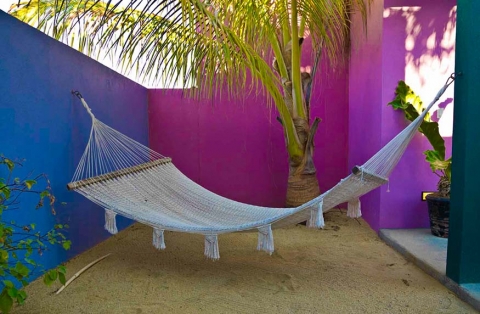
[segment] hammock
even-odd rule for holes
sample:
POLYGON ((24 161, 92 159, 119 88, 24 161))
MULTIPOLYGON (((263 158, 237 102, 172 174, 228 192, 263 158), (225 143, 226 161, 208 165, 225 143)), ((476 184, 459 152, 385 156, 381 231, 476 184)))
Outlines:
POLYGON ((257 249, 265 251, 270 254, 274 251, 272 228, 279 228, 306 221, 308 227, 324 228, 323 214, 341 203, 348 203, 347 216, 354 218, 361 217, 361 205, 359 197, 388 182, 388 176, 396 165, 429 110, 453 81, 453 74, 423 113, 364 164, 353 169, 352 173, 326 192, 306 203, 295 208, 272 208, 249 205, 228 199, 207 190, 183 175, 174 165, 170 159, 154 151, 106 125, 96 118, 80 93, 74 91, 93 120, 88 142, 72 180, 67 186, 69 190, 74 190, 105 209, 105 229, 115 235, 117 231, 115 218, 117 214, 153 227, 153 245, 158 249, 165 249, 164 230, 203 234, 205 238, 205 256, 215 260, 220 257, 218 246, 218 235, 231 232, 258 230, 258 242, 257 249))

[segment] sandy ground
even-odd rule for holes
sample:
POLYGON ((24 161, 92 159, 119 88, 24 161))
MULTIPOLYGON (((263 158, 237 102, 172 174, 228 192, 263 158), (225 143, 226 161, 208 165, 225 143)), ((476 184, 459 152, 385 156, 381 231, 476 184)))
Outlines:
POLYGON ((475 313, 475 311, 435 280, 423 272, 381 241, 363 220, 355 221, 336 210, 325 215, 327 227, 323 230, 308 229, 303 226, 294 226, 288 229, 274 230, 275 252, 272 256, 256 251, 257 233, 220 235, 219 242, 221 259, 215 263, 203 257, 204 239, 198 235, 166 232, 166 251, 157 251, 152 246, 152 229, 138 223, 69 262, 67 278, 92 261, 108 253, 113 254, 84 273, 59 295, 52 294, 58 287, 46 287, 38 280, 27 287, 29 297, 25 305, 15 309, 14 313, 133 313, 137 314, 144 313, 475 313))

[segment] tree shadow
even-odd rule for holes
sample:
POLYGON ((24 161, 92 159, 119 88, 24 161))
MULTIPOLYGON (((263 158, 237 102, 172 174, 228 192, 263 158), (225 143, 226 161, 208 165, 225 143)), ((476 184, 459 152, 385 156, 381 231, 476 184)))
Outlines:
MULTIPOLYGON (((387 93, 386 97, 389 97, 390 89, 392 94, 398 80, 402 79, 428 104, 449 75, 454 71, 455 43, 455 31, 457 15, 456 0, 449 0, 434 2, 423 0, 402 1, 394 0, 387 1, 385 2, 384 17, 384 43, 387 51, 386 55, 391 59, 386 61, 395 64, 387 66, 390 77, 385 77, 385 86, 387 93)), ((450 88, 441 99, 441 103, 436 105, 431 112, 432 116, 436 117, 435 111, 439 108, 445 109, 453 103, 453 88, 450 88)), ((453 124, 452 114, 453 110, 448 110, 443 110, 446 114, 438 123, 453 124)), ((451 137, 451 133, 445 136, 451 137)))

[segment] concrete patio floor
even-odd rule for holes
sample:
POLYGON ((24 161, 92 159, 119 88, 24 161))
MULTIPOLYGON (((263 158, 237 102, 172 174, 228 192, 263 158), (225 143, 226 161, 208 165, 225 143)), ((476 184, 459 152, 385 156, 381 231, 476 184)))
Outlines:
POLYGON ((408 260, 412 262, 427 273, 439 281, 449 289, 455 293, 458 297, 471 305, 480 312, 480 284, 458 284, 446 276, 446 271, 447 249, 448 239, 434 236, 430 233, 430 229, 382 229, 379 233, 380 238, 404 256, 408 260))

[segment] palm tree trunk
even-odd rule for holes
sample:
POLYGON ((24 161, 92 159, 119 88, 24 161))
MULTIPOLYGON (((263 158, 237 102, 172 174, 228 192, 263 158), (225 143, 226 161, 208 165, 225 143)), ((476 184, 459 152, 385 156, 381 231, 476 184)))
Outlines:
POLYGON ((296 207, 305 203, 318 196, 320 192, 318 181, 316 174, 316 169, 313 163, 311 150, 309 148, 307 151, 306 161, 305 165, 291 166, 296 163, 290 159, 290 168, 288 180, 286 200, 286 207, 296 207))
POLYGON ((296 118, 298 119, 294 119, 295 130, 301 143, 304 148, 304 157, 300 160, 289 157, 289 173, 287 189, 286 202, 286 207, 295 207, 307 202, 316 197, 320 194, 319 186, 315 166, 313 162, 313 152, 314 148, 313 141, 314 136, 320 120, 316 118, 311 128, 308 124, 307 120, 296 118))

